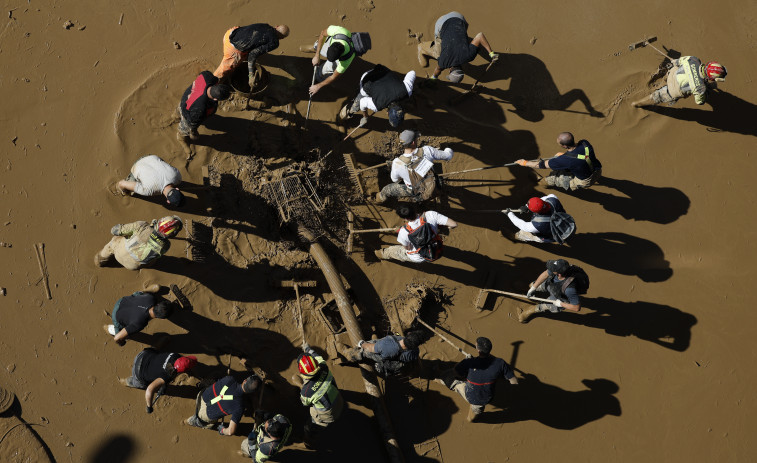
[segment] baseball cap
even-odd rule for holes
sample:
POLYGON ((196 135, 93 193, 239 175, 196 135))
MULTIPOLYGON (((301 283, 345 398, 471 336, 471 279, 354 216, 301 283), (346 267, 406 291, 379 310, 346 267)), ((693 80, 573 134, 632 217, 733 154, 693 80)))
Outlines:
POLYGON ((556 274, 560 274, 564 275, 568 270, 570 266, 566 260, 562 259, 555 260, 551 260, 547 262, 547 269, 551 272, 556 274))
POLYGON ((404 130, 400 135, 400 141, 401 141, 403 145, 409 145, 421 135, 419 133, 412 130, 404 130))

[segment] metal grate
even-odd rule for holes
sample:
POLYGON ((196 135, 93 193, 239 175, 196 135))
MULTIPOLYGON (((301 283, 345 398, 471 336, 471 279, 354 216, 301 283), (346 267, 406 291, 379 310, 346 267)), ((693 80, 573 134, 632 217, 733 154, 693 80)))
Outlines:
POLYGON ((295 174, 285 177, 280 180, 270 182, 265 185, 265 193, 269 201, 275 203, 278 209, 282 222, 288 222, 294 218, 306 220, 311 219, 315 212, 319 212, 323 210, 323 204, 320 198, 317 194, 309 178, 302 174, 295 174))

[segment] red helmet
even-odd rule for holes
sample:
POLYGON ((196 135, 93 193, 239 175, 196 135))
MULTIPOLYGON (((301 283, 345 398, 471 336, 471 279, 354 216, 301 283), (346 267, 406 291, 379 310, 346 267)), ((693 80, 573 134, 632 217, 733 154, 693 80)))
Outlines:
POLYGON ((157 231, 162 234, 167 238, 170 238, 178 234, 178 232, 182 229, 183 225, 181 219, 176 216, 167 216, 162 218, 158 222, 157 227, 157 231))
POLYGON ((298 359, 298 368, 301 374, 306 375, 311 375, 315 373, 319 370, 320 366, 318 361, 311 355, 307 354, 301 354, 298 359))
POLYGON ((722 64, 712 61, 706 64, 705 72, 707 77, 710 81, 714 81, 718 80, 723 81, 727 74, 727 70, 722 64))
POLYGON ((531 212, 539 214, 543 214, 549 212, 550 208, 550 204, 537 197, 534 197, 528 200, 527 207, 531 212))

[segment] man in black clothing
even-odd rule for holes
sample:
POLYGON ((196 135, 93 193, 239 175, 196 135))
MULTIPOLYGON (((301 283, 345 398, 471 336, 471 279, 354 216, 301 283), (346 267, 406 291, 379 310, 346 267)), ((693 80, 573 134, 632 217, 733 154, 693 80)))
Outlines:
POLYGON ((195 141, 199 136, 197 129, 205 119, 216 112, 219 101, 228 99, 231 94, 231 88, 226 85, 218 84, 219 79, 208 71, 202 71, 191 85, 185 91, 180 102, 178 110, 181 116, 177 137, 181 143, 186 144, 185 136, 195 141))
POLYGON ((132 368, 132 375, 127 378, 118 380, 125 386, 146 390, 145 394, 146 410, 148 414, 153 412, 153 401, 162 395, 167 385, 174 379, 176 375, 188 371, 196 365, 198 359, 194 356, 181 356, 180 354, 159 352, 152 348, 146 348, 135 357, 132 368))
POLYGON ((359 94, 352 102, 348 102, 341 110, 336 119, 345 120, 361 111, 363 115, 360 122, 361 128, 368 122, 368 110, 375 112, 387 109, 389 122, 392 127, 396 128, 403 122, 405 115, 404 105, 412 95, 416 76, 415 71, 411 70, 403 78, 379 63, 371 70, 364 73, 361 78, 359 94))
POLYGON ((240 384, 231 376, 226 376, 200 392, 197 396, 195 414, 184 421, 191 426, 218 430, 219 434, 229 436, 234 435, 244 413, 244 395, 253 393, 263 383, 258 376, 253 374, 240 384), (226 415, 231 415, 230 421, 227 427, 222 424, 215 425, 226 415))
POLYGON ((470 405, 467 421, 471 422, 475 421, 476 417, 482 413, 486 404, 490 402, 494 396, 496 380, 500 378, 507 379, 511 385, 517 385, 518 381, 512 369, 504 360, 491 355, 492 343, 488 338, 479 337, 476 342, 478 357, 468 358, 457 364, 454 369, 447 372, 438 380, 450 389, 459 393, 470 405))
POLYGON ((543 169, 547 168, 552 170, 550 174, 543 179, 548 186, 572 191, 582 188, 587 188, 591 186, 601 177, 602 165, 596 157, 592 145, 585 139, 575 142, 573 134, 569 132, 563 132, 558 135, 557 142, 565 151, 559 152, 552 158, 547 160, 529 161, 522 159, 515 162, 526 167, 543 169))
POLYGON ((247 58, 249 82, 251 90, 255 85, 255 61, 261 55, 279 47, 279 40, 289 36, 289 28, 285 25, 279 25, 275 27, 262 23, 257 23, 242 27, 233 27, 226 32, 223 39, 223 58, 219 66, 213 74, 219 79, 225 77, 238 66, 241 61, 247 58))
POLYGON ((114 341, 122 347, 125 343, 127 337, 143 330, 151 319, 158 318, 164 319, 170 316, 174 306, 169 302, 162 299, 158 302, 156 297, 152 294, 144 292, 138 291, 129 296, 120 298, 115 304, 111 315, 113 324, 104 326, 105 331, 114 336, 114 341))
POLYGON ((464 76, 461 65, 474 60, 479 51, 479 47, 483 47, 492 61, 497 61, 499 57, 492 49, 484 34, 480 32, 471 40, 467 34, 468 24, 463 15, 453 11, 439 18, 435 25, 434 40, 420 43, 418 47, 418 60, 423 67, 428 66, 428 57, 437 59, 437 66, 431 78, 436 80, 444 69, 451 69, 447 79, 455 83, 460 82, 464 76))

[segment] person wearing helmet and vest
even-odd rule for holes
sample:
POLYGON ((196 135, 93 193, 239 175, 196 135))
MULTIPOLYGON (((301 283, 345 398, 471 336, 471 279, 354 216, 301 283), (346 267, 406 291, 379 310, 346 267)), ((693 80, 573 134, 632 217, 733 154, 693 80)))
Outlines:
POLYGON ((364 126, 368 119, 368 111, 376 112, 387 109, 390 126, 396 129, 401 124, 405 116, 404 102, 412 96, 416 75, 415 71, 411 70, 402 78, 398 75, 381 64, 377 64, 373 69, 363 74, 360 81, 360 90, 358 95, 352 102, 345 105, 338 114, 338 119, 344 120, 362 111, 363 115, 360 122, 360 126, 364 126))
POLYGON ((280 451, 283 446, 287 443, 292 431, 292 425, 286 417, 280 414, 265 413, 263 416, 263 422, 255 427, 241 445, 241 455, 252 459, 256 463, 263 463, 267 461, 274 455, 280 451))
POLYGON ((520 213, 526 213, 530 212, 533 214, 531 220, 527 222, 517 217, 513 211, 506 212, 510 220, 519 230, 515 235, 515 240, 545 243, 554 242, 550 224, 550 217, 555 212, 565 212, 565 210, 560 202, 554 194, 551 194, 540 198, 536 197, 530 198, 526 206, 521 207, 518 211, 520 213))
POLYGON ((431 198, 435 187, 435 181, 432 162, 437 161, 450 161, 455 153, 450 147, 443 150, 429 146, 419 147, 418 140, 420 133, 412 130, 404 130, 399 137, 404 147, 404 153, 393 160, 391 170, 390 177, 393 183, 384 186, 376 196, 375 203, 381 203, 390 198, 408 197, 418 202, 431 198))
POLYGON ((319 355, 306 343, 303 347, 303 353, 297 359, 299 373, 292 376, 293 382, 301 388, 300 398, 303 405, 310 407, 311 422, 305 425, 305 444, 313 447, 318 432, 337 420, 341 415, 344 408, 344 402, 332 373, 322 356, 319 355))
POLYGON ((565 151, 559 152, 552 158, 547 160, 531 161, 520 159, 516 161, 520 166, 543 169, 551 169, 550 174, 543 179, 549 187, 561 188, 567 191, 571 191, 592 186, 601 176, 602 166, 596 157, 592 145, 585 139, 575 142, 573 134, 569 132, 563 132, 558 135, 557 142, 565 151))
POLYGON ((335 81, 341 75, 345 73, 356 56, 352 40, 352 32, 341 26, 331 25, 322 31, 314 45, 300 47, 300 50, 309 52, 314 51, 315 55, 312 60, 312 65, 317 68, 315 72, 315 83, 309 87, 309 95, 315 95, 319 90, 335 81), (321 58, 326 58, 326 62, 321 65, 321 58))
POLYGON ((448 80, 454 83, 460 82, 464 76, 462 65, 474 60, 479 51, 479 47, 483 48, 492 61, 497 61, 499 57, 492 49, 484 34, 480 32, 471 40, 467 35, 468 24, 463 15, 458 12, 453 11, 442 16, 436 21, 434 31, 434 40, 418 43, 418 59, 421 66, 428 67, 429 57, 437 60, 437 65, 431 78, 436 80, 444 69, 450 69, 448 80))
POLYGON ((105 331, 112 335, 115 342, 121 346, 125 344, 127 337, 143 330, 152 319, 166 319, 173 313, 174 304, 162 299, 147 291, 138 291, 129 296, 122 297, 116 301, 111 316, 113 324, 104 326, 105 331))
POLYGON ((635 107, 649 106, 664 103, 674 103, 680 99, 693 95, 696 105, 703 105, 706 101, 708 87, 715 87, 717 82, 723 82, 727 74, 726 67, 714 60, 704 64, 695 56, 684 56, 678 59, 671 59, 673 67, 666 73, 666 85, 646 97, 631 103, 635 107))
POLYGON ((95 256, 95 265, 101 267, 114 257, 119 264, 130 270, 137 270, 151 264, 157 259, 166 253, 170 247, 169 239, 176 236, 183 226, 181 219, 177 216, 168 216, 149 222, 139 221, 126 224, 118 224, 111 228, 111 234, 115 236, 95 256))
POLYGON ((533 314, 547 312, 558 313, 564 310, 575 312, 580 312, 581 304, 579 294, 585 293, 588 288, 588 277, 580 267, 572 266, 564 259, 548 260, 545 269, 534 282, 530 283, 527 297, 531 297, 537 292, 545 292, 549 293, 548 299, 553 303, 541 303, 519 312, 518 318, 521 323, 525 323, 533 314))
POLYGON ((244 396, 253 393, 262 383, 261 379, 254 374, 245 379, 241 385, 231 376, 224 377, 202 391, 197 395, 195 411, 194 415, 183 422, 188 425, 208 429, 216 429, 220 435, 227 436, 234 435, 244 414, 245 406, 244 396), (227 414, 231 416, 228 427, 219 423, 227 414))
POLYGON ((145 390, 146 413, 153 413, 153 401, 163 394, 167 386, 177 375, 191 370, 197 363, 197 358, 193 356, 182 356, 176 353, 160 352, 153 348, 146 348, 136 355, 133 363, 131 377, 119 379, 120 383, 126 386, 145 390))

